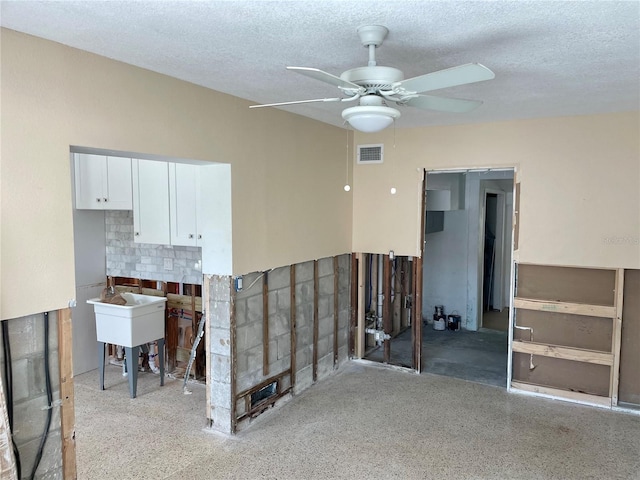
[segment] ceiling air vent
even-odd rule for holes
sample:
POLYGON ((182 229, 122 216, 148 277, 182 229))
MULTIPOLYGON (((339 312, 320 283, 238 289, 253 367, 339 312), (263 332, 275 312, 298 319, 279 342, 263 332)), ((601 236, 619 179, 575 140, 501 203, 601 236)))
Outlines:
POLYGON ((357 164, 376 164, 383 163, 383 144, 378 144, 374 145, 358 145, 357 152, 357 164))

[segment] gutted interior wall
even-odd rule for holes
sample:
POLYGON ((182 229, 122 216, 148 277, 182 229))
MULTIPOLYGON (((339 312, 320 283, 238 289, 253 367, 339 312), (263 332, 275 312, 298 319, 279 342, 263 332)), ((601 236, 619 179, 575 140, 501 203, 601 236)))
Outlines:
POLYGON ((344 130, 276 109, 248 110, 250 102, 155 73, 24 34, 2 29, 1 62, 2 99, 1 152, 2 279, 1 318, 13 318, 43 311, 64 308, 75 295, 71 181, 69 154, 71 145, 176 158, 218 162, 231 164, 234 273, 242 274, 351 251, 351 194, 343 192, 345 147, 344 130), (40 292, 34 298, 30 290, 40 292))
MULTIPOLYGON (((350 312, 350 255, 340 255, 278 268, 265 272, 256 272, 242 276, 242 290, 235 292, 234 336, 236 340, 234 393, 236 400, 234 420, 237 424, 261 411, 260 401, 251 401, 251 394, 263 386, 278 381, 276 396, 301 392, 317 381, 326 377, 348 359, 348 324, 350 312)), ((272 404, 268 402, 262 405, 267 408, 272 404)))
MULTIPOLYGON (((622 337, 627 344, 637 348, 640 338, 629 335, 633 328, 621 333, 620 322, 624 325, 624 317, 622 307, 625 292, 630 293, 622 284, 625 275, 622 269, 595 269, 519 264, 517 268, 516 297, 514 301, 515 319, 513 350, 513 386, 518 389, 550 394, 608 406, 616 406, 619 389, 619 372, 628 371, 627 359, 621 360, 619 352, 622 337)), ((625 389, 620 384, 620 393, 625 389)))
MULTIPOLYGON (((47 424, 48 400, 45 385, 45 361, 44 312, 20 318, 7 320, 13 382, 12 394, 13 402, 13 439, 19 451, 21 467, 21 478, 30 478, 43 433, 47 424)), ((60 377, 58 365, 58 347, 57 312, 51 312, 48 317, 49 329, 48 341, 49 351, 49 369, 52 393, 51 421, 47 438, 35 478, 40 479, 62 478, 62 451, 60 405, 60 377)), ((0 371, 4 377, 4 347, 0 341, 0 371)), ((9 397, 9 385, 5 382, 5 398, 9 397)))
POLYGON ((356 134, 355 144, 385 143, 386 147, 384 164, 355 166, 353 188, 354 201, 353 250, 383 253, 393 249, 397 254, 418 255, 420 250, 419 236, 422 170, 483 167, 516 167, 521 185, 519 247, 519 260, 528 263, 615 268, 640 268, 640 144, 638 140, 640 117, 637 111, 624 113, 525 120, 484 124, 406 129, 388 129, 376 134, 356 134), (395 218, 400 215, 404 221, 394 223, 394 228, 379 229, 372 235, 372 228, 380 219, 395 218), (397 189, 396 196, 388 194, 392 181, 397 189))

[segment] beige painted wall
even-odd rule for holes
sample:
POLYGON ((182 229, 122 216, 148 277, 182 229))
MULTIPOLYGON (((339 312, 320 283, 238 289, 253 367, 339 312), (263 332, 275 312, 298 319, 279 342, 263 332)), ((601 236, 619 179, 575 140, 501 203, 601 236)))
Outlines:
POLYGON ((345 173, 345 130, 274 109, 249 110, 247 101, 48 41, 3 29, 1 33, 1 223, 1 319, 66 307, 75 294, 69 150, 72 145, 230 163, 232 167, 233 269, 238 274, 351 252, 352 198, 342 190, 345 173))
POLYGON ((355 166, 354 171, 354 203, 353 250, 380 253, 394 250, 396 254, 419 255, 419 228, 422 169, 439 169, 493 167, 516 167, 521 184, 520 233, 519 262, 579 266, 640 268, 640 115, 636 111, 627 113, 529 120, 487 124, 409 129, 388 129, 378 134, 357 134, 355 140, 356 144, 385 143, 385 162, 381 165, 355 166), (393 197, 388 191, 393 184, 399 192, 393 197))

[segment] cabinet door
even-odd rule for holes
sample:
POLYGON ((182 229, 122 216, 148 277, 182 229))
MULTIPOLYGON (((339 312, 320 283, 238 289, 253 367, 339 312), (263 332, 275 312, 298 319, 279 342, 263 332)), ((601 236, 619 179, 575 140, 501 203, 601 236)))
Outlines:
POLYGON ((114 210, 132 210, 132 185, 131 162, 131 158, 115 157, 107 156, 107 175, 107 202, 104 206, 105 209, 114 210))
POLYGON ((170 205, 171 237, 171 245, 194 246, 198 245, 198 239, 199 235, 196 215, 198 175, 198 166, 194 165, 171 163, 169 167, 170 205))
POLYGON ((107 174, 107 156, 75 153, 74 158, 76 209, 82 209, 103 210, 105 201, 107 198, 106 182, 107 174))
POLYGON ((145 243, 170 245, 170 240, 168 169, 168 163, 156 161, 132 159, 133 197, 134 237, 135 243, 145 243))

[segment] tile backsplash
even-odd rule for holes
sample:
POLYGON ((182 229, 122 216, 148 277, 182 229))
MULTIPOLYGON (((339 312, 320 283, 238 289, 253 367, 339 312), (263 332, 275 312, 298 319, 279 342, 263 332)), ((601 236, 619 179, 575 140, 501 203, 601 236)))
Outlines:
POLYGON ((202 256, 200 247, 173 246, 135 243, 133 233, 133 218, 132 211, 105 211, 106 240, 106 268, 108 276, 115 276, 137 278, 160 281, 196 284, 202 284, 201 263, 202 256))

